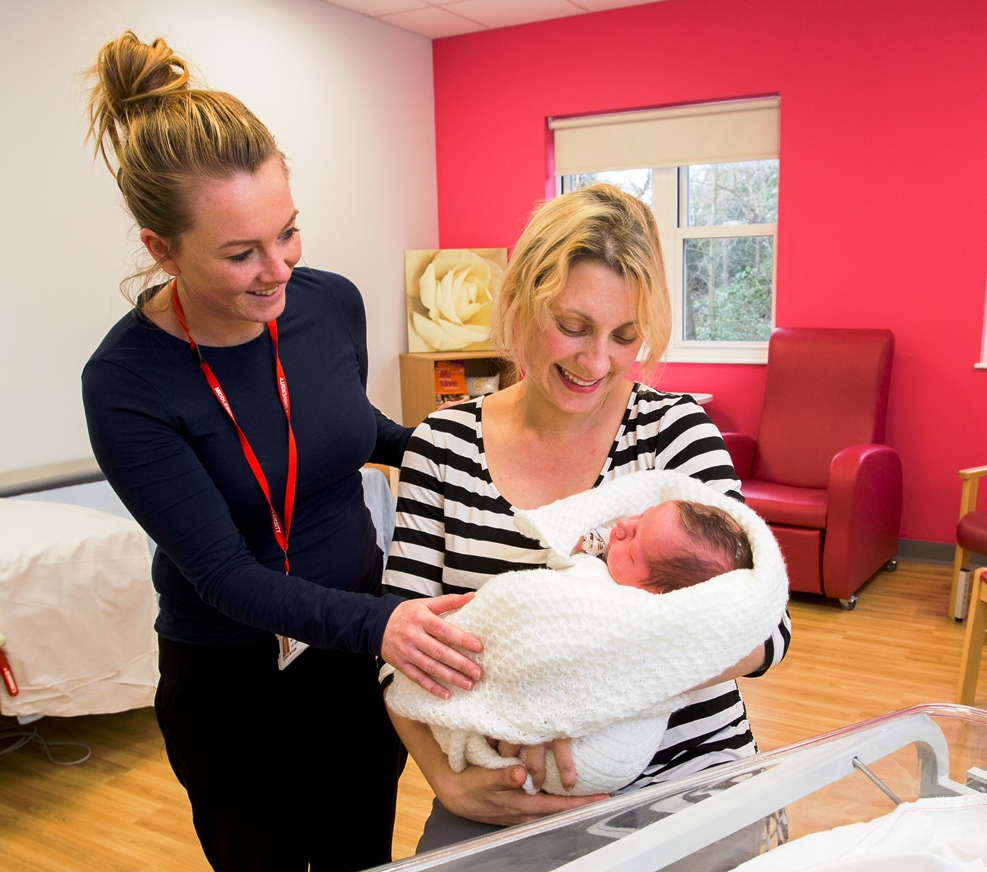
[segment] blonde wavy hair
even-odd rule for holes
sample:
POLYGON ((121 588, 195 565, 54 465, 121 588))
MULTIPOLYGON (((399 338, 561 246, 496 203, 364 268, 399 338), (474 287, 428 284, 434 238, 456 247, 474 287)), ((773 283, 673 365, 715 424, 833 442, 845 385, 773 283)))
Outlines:
POLYGON ((659 234, 651 210, 639 200, 610 184, 595 184, 545 202, 533 214, 513 252, 491 315, 491 343, 520 370, 524 370, 526 351, 533 329, 547 321, 553 304, 565 288, 573 264, 585 260, 598 263, 637 285, 636 326, 646 345, 641 364, 646 371, 654 371, 667 347, 671 331, 671 311, 659 234))

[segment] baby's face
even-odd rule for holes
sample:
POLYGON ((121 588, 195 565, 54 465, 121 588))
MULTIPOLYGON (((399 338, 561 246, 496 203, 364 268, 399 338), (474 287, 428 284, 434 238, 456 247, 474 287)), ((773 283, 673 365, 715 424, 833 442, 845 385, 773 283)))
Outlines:
POLYGON ((667 501, 646 510, 643 514, 622 519, 611 532, 608 543, 607 564, 610 574, 618 584, 640 588, 651 575, 654 561, 680 554, 689 549, 690 541, 680 522, 678 506, 672 501, 667 501))

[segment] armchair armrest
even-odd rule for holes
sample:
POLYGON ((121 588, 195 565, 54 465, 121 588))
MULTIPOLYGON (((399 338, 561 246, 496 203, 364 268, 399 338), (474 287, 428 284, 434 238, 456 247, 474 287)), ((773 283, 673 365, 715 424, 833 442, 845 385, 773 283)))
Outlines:
POLYGON ((959 470, 958 474, 962 482, 961 500, 959 518, 961 519, 967 514, 976 510, 979 479, 987 474, 987 465, 959 470))
POLYGON ((831 463, 828 490, 827 528, 823 559, 823 573, 826 597, 848 598, 859 585, 897 553, 902 505, 902 468, 898 453, 888 446, 879 444, 863 444, 849 447, 839 452, 831 463))
POLYGON ((738 477, 743 480, 751 477, 756 447, 755 439, 745 434, 739 433, 723 433, 722 435, 738 477))

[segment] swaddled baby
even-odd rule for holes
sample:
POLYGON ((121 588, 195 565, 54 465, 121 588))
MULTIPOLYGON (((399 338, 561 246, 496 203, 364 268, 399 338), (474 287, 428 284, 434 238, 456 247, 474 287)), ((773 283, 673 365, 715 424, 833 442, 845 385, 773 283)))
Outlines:
POLYGON ((429 723, 455 771, 472 764, 495 768, 518 764, 518 759, 501 757, 485 737, 494 737, 515 745, 533 745, 569 736, 578 782, 572 791, 564 790, 549 752, 543 789, 553 793, 591 794, 617 791, 642 772, 659 746, 670 713, 688 702, 688 691, 720 675, 764 641, 781 619, 787 599, 787 580, 781 555, 767 526, 750 510, 683 474, 641 471, 534 511, 518 511, 516 521, 523 533, 540 538, 549 549, 549 569, 510 572, 488 580, 470 604, 449 619, 483 640, 483 679, 471 692, 453 690, 450 701, 433 698, 399 675, 387 694, 387 704, 401 715, 429 723), (586 537, 584 531, 622 518, 608 534, 586 537), (605 550, 607 564, 585 552, 605 550))

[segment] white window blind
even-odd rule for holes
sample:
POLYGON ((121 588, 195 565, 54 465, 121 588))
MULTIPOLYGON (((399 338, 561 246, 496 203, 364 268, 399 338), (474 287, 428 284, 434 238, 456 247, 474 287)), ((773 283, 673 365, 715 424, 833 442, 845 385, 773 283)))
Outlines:
POLYGON ((549 127, 554 131, 556 174, 560 176, 583 173, 651 167, 663 167, 773 159, 779 155, 780 99, 775 97, 601 115, 549 119, 549 127))

